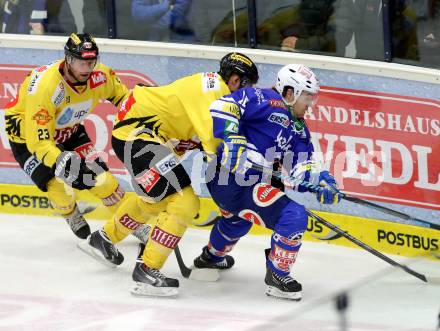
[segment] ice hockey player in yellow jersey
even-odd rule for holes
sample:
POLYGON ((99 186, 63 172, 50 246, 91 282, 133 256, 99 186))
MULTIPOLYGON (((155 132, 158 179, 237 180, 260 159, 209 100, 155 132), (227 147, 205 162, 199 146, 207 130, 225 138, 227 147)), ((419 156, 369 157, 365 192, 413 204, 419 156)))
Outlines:
POLYGON ((109 261, 118 260, 114 257, 122 254, 113 246, 146 222, 152 225, 150 237, 144 250, 142 246, 132 277, 135 283, 132 293, 136 295, 173 296, 178 293, 179 280, 166 277, 160 270, 171 252, 177 245, 188 225, 199 211, 199 200, 191 188, 190 178, 181 164, 180 156, 187 150, 202 148, 205 152, 214 154, 220 141, 216 141, 213 136, 213 125, 209 110, 210 104, 219 98, 242 87, 251 86, 258 81, 258 73, 256 65, 245 55, 238 53, 229 53, 221 59, 219 72, 199 73, 181 78, 166 86, 156 87, 136 86, 130 95, 122 102, 114 125, 112 143, 114 151, 132 176, 132 183, 137 195, 126 200, 117 211, 113 219, 106 224, 103 229, 92 233, 89 242, 90 246, 100 247, 101 257, 109 261))
POLYGON ((106 99, 118 107, 129 91, 110 68, 98 62, 99 50, 92 36, 88 34, 78 34, 72 33, 64 47, 65 58, 32 70, 23 83, 16 98, 6 106, 5 112, 6 130, 14 157, 25 172, 42 191, 46 192, 55 211, 63 216, 76 236, 85 240, 90 233, 90 228, 77 205, 73 189, 88 190, 97 197, 114 213, 125 195, 117 180, 108 170, 107 166, 99 156, 87 134, 82 122, 95 107, 101 99, 106 99))

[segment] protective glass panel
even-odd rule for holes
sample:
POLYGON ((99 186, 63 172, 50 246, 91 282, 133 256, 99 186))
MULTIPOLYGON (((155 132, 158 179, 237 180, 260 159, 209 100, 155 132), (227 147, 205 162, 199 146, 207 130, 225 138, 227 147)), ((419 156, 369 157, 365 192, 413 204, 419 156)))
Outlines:
POLYGON ((408 64, 440 68, 440 57, 439 59, 440 45, 439 41, 440 35, 440 1, 420 1, 414 0, 412 1, 395 1, 394 6, 391 7, 391 13, 393 49, 393 61, 408 64))
POLYGON ((315 53, 320 54, 377 60, 383 60, 384 56, 383 37, 383 30, 381 1, 325 0, 285 0, 269 1, 257 0, 257 37, 259 48, 279 50, 290 52, 315 53))

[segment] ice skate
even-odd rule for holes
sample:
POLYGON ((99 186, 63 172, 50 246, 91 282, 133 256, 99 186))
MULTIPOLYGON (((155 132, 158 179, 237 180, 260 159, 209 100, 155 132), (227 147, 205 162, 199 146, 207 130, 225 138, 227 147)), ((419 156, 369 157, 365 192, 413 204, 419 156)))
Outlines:
POLYGON ((87 240, 82 242, 77 245, 79 249, 80 249, 100 262, 109 267, 115 268, 116 266, 121 264, 124 260, 123 255, 119 252, 115 246, 107 237, 103 230, 99 230, 94 232, 89 236, 87 240))
POLYGON ((151 226, 147 224, 141 224, 136 230, 132 232, 132 235, 138 239, 141 243, 146 244, 149 238, 149 234, 151 229, 151 226))
POLYGON ((267 269, 265 278, 266 288, 266 295, 278 298, 297 301, 301 300, 302 296, 302 285, 295 280, 289 275, 285 276, 280 276, 278 275, 268 268, 267 269))
POLYGON ((160 270, 148 267, 141 259, 145 245, 139 243, 139 253, 134 270, 133 269, 132 279, 134 280, 135 284, 131 291, 132 294, 136 296, 151 296, 168 297, 177 296, 178 292, 179 282, 177 279, 169 278, 162 274, 160 270))
POLYGON ((77 206, 76 205, 74 210, 71 214, 62 216, 65 218, 65 219, 67 223, 75 235, 81 239, 86 239, 90 234, 90 228, 88 224, 77 206))
POLYGON ((233 266, 235 262, 233 257, 229 255, 226 255, 224 259, 222 261, 218 262, 213 261, 207 247, 204 247, 201 255, 194 260, 194 267, 197 268, 201 269, 206 268, 224 270, 229 269, 233 266))

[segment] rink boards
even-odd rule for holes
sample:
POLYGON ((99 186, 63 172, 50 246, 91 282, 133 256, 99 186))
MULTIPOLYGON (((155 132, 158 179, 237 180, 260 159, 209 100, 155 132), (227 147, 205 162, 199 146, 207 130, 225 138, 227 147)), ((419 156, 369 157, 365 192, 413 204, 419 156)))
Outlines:
MULTIPOLYGON (((316 212, 322 217, 339 227, 351 235, 381 252, 386 253, 411 257, 421 256, 430 258, 434 258, 430 252, 439 252, 440 240, 438 231, 416 226, 333 213, 316 212)), ((27 185, 0 184, 0 212, 4 213, 53 216, 53 210, 46 195, 33 186, 27 185)), ((326 228, 321 224, 314 220, 309 219, 308 230, 305 236, 306 241, 322 242, 324 244, 332 244, 350 247, 358 247, 338 234, 326 228)), ((215 217, 219 211, 211 199, 202 198, 200 214, 198 218, 194 220, 194 224, 200 224, 215 217)), ((80 200, 96 203, 99 207, 89 215, 89 219, 105 219, 111 216, 95 197, 91 196, 87 191, 78 192, 80 200)), ((254 225, 250 233, 270 236, 270 230, 254 225)), ((132 191, 127 194, 134 194, 132 191)))

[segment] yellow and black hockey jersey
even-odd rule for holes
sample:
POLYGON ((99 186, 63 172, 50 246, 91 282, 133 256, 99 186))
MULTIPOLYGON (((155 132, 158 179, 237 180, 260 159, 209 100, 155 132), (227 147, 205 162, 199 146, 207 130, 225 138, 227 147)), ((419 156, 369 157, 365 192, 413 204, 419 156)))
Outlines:
POLYGON ((212 102, 231 92, 228 87, 218 73, 208 72, 184 77, 168 85, 157 87, 136 86, 131 94, 121 105, 113 130, 113 136, 118 139, 128 141, 137 139, 156 140, 165 143, 170 143, 178 153, 195 147, 201 142, 204 150, 209 153, 215 153, 220 140, 213 137, 213 123, 209 108, 212 102))
POLYGON ((17 143, 26 143, 28 149, 32 153, 48 167, 52 167, 61 151, 56 145, 65 141, 78 129, 79 125, 95 107, 101 99, 106 99, 116 106, 127 96, 128 90, 115 74, 113 70, 98 62, 86 84, 77 88, 71 86, 63 77, 59 69, 65 64, 63 59, 50 64, 34 69, 26 78, 20 88, 17 98, 5 108, 6 131, 10 140, 17 143))

